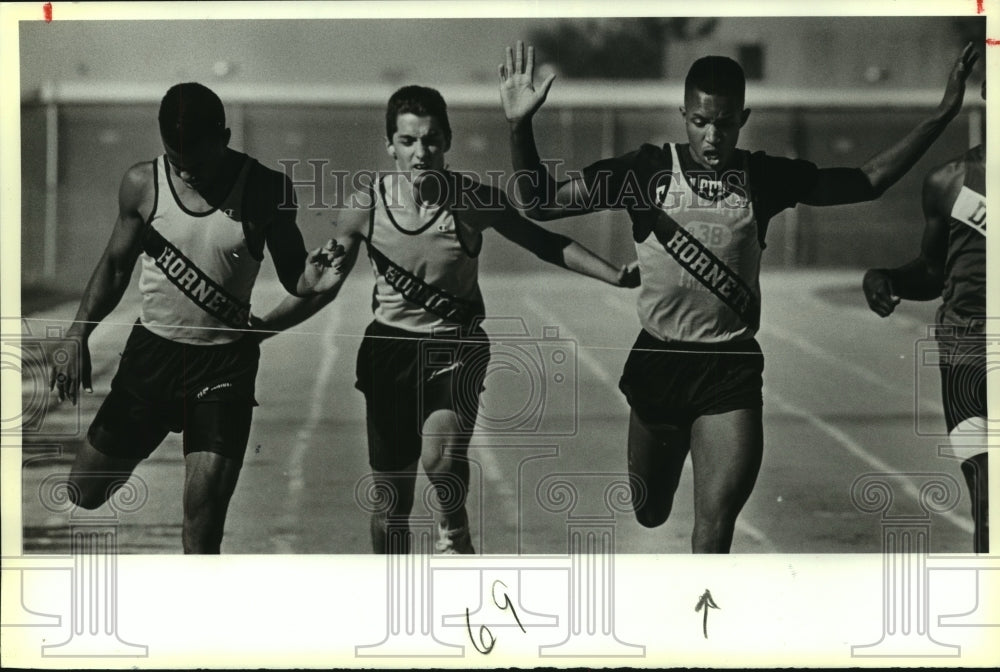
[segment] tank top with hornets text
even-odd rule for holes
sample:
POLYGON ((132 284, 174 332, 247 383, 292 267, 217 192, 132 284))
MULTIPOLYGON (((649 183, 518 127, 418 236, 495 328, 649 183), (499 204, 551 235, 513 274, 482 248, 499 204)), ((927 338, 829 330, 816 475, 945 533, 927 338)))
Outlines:
POLYGON ((964 157, 964 178, 962 187, 950 209, 948 248, 944 271, 945 277, 942 295, 943 303, 938 312, 938 322, 945 325, 968 326, 973 319, 979 325, 986 312, 986 197, 984 147, 980 146, 968 151, 964 157))
POLYGON ((442 326, 468 326, 484 315, 483 301, 478 282, 478 256, 482 243, 482 233, 465 224, 447 208, 419 208, 419 214, 405 211, 396 200, 393 180, 400 177, 391 175, 380 179, 374 192, 367 245, 374 275, 373 308, 375 320, 383 324, 412 332, 429 333, 442 326))
POLYGON ((712 171, 685 169, 685 164, 678 155, 677 146, 670 144, 672 172, 656 195, 655 207, 678 224, 733 272, 727 277, 716 262, 700 252, 697 245, 677 237, 667 240, 666 245, 675 245, 675 252, 691 266, 690 270, 685 268, 665 249, 665 243, 652 234, 635 242, 642 280, 637 306, 640 323, 645 330, 663 341, 717 343, 753 338, 758 325, 748 323, 709 289, 706 283, 720 293, 732 292, 738 283, 746 288, 746 295, 759 306, 760 296, 759 275, 762 247, 747 178, 746 156, 739 156, 743 163, 740 169, 717 175, 712 171), (692 271, 699 274, 704 282, 693 276, 692 271))
POLYGON ((154 165, 156 193, 153 209, 144 233, 139 286, 142 298, 141 323, 152 332, 169 340, 196 345, 209 345, 233 342, 244 334, 239 330, 248 326, 251 294, 262 260, 249 249, 245 228, 253 214, 245 211, 248 180, 255 160, 243 154, 243 165, 231 190, 219 207, 203 212, 191 212, 180 201, 176 194, 165 156, 158 157, 154 165))

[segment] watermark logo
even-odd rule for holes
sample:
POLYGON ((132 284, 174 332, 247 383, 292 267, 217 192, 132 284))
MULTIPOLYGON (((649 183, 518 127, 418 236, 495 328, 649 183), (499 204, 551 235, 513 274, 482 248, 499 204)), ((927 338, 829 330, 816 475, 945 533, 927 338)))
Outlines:
MULTIPOLYGON (((490 333, 490 346, 486 347, 482 341, 443 338, 421 340, 419 357, 421 386, 418 391, 422 419, 433 409, 429 404, 439 404, 442 387, 457 415, 460 431, 465 434, 477 433, 482 436, 574 436, 578 429, 578 371, 576 340, 560 337, 558 327, 544 326, 539 336, 532 336, 521 317, 507 318, 488 318, 481 324, 490 333)), ((436 436, 435 429, 422 429, 423 436, 436 436)))
POLYGON ((79 365, 81 357, 79 343, 74 339, 66 338, 61 327, 52 326, 32 331, 26 320, 4 320, 0 339, 0 355, 3 374, 21 377, 21 402, 19 407, 8 400, 4 404, 3 416, 0 420, 0 435, 43 435, 47 437, 77 436, 81 428, 81 410, 79 404, 59 404, 58 395, 51 389, 53 365, 67 365, 75 360, 79 365), (15 332, 12 328, 16 323, 20 329, 15 332))

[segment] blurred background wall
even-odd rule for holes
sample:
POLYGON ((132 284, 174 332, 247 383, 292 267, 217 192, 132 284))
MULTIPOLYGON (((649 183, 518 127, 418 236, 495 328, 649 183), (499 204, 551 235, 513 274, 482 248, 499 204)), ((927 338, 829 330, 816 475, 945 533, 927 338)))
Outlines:
MULTIPOLYGON (((535 127, 543 156, 563 159, 571 169, 648 142, 685 141, 678 108, 683 77, 692 59, 717 52, 740 59, 749 74, 748 104, 754 111, 741 136, 741 147, 813 160, 821 166, 858 165, 921 120, 940 99, 947 73, 965 41, 985 34, 984 20, 934 17, 774 18, 544 20, 533 19, 200 21, 22 23, 20 32, 22 115, 22 285, 72 292, 82 288, 114 225, 118 184, 127 167, 162 153, 155 120, 159 97, 173 82, 197 79, 215 89, 226 104, 235 146, 280 170, 279 161, 299 161, 293 177, 304 182, 314 177, 310 159, 340 171, 393 168, 384 150, 384 100, 402 83, 422 83, 438 87, 449 102, 455 139, 447 160, 454 169, 510 172, 506 128, 496 94, 496 70, 505 45, 522 38, 539 45, 539 61, 560 75, 535 127)), ((856 267, 897 264, 915 255, 922 224, 919 197, 922 177, 931 167, 975 144, 983 133, 979 64, 962 114, 919 164, 877 203, 822 209, 800 207, 773 220, 764 259, 766 266, 856 267)), ((624 213, 609 213, 558 223, 556 227, 619 263, 633 258, 630 230, 624 213)), ((299 186, 300 222, 309 245, 321 243, 337 210, 321 206, 310 187, 299 186)), ((485 272, 516 272, 540 263, 496 236, 490 236, 481 264, 485 272)), ((318 200, 328 205, 338 198, 330 191, 318 200)), ((327 190, 340 187, 327 178, 327 190)))

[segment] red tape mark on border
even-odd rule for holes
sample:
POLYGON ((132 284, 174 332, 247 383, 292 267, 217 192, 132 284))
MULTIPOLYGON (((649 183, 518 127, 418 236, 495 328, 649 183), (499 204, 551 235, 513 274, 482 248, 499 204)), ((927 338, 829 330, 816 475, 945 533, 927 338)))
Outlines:
POLYGON ((46 2, 43 6, 43 11, 44 19, 46 23, 50 23, 52 20, 52 6, 51 2, 46 2))
POLYGON ((986 41, 987 46, 996 46, 1000 43, 1000 39, 992 38, 987 38, 986 41))

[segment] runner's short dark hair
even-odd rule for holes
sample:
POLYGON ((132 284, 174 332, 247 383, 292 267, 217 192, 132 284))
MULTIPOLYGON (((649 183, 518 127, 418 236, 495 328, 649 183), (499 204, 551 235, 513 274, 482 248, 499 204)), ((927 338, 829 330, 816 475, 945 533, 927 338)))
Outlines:
POLYGON ((161 101, 158 117, 160 131, 163 141, 172 148, 182 151, 185 146, 193 146, 207 139, 221 136, 226 126, 224 107, 219 97, 208 87, 196 82, 175 84, 166 93, 161 101))
POLYGON ((408 85, 397 90, 389 99, 386 111, 386 137, 391 140, 397 129, 397 119, 399 115, 409 113, 419 116, 429 116, 437 119, 445 134, 447 142, 451 142, 452 134, 447 111, 447 106, 441 94, 435 89, 428 87, 416 85, 408 85))
POLYGON ((728 95, 735 96, 742 102, 745 97, 746 79, 742 67, 733 59, 723 56, 706 56, 695 61, 690 68, 685 80, 685 99, 696 89, 710 95, 728 95))

